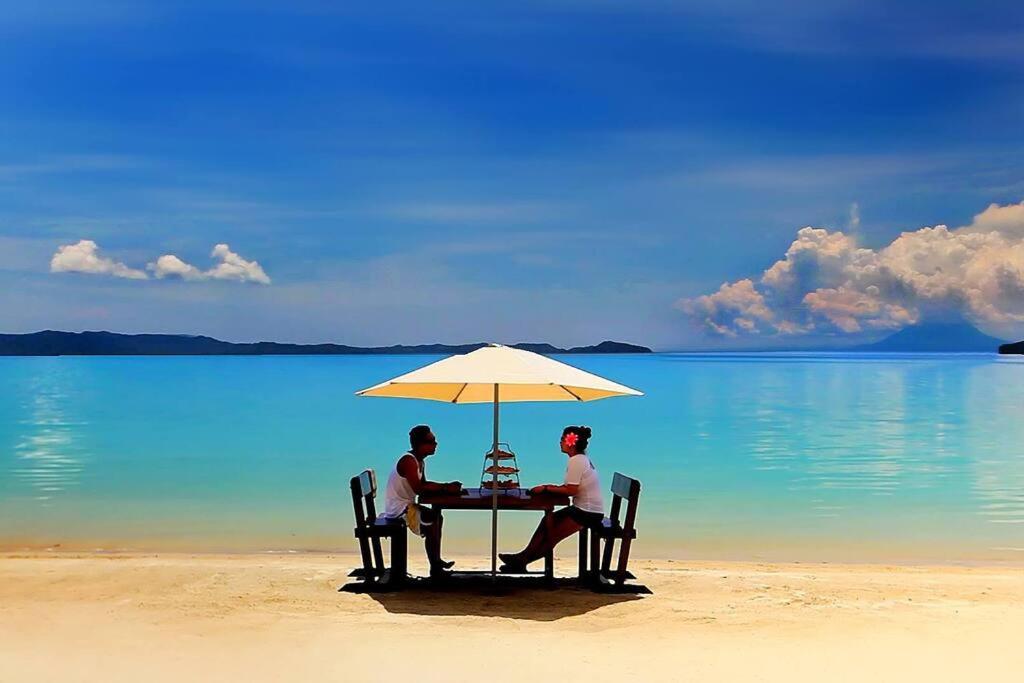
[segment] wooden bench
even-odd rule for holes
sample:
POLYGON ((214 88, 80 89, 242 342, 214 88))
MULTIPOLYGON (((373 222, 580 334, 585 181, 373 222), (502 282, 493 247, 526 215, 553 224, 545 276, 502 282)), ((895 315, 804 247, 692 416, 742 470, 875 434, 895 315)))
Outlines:
POLYGON ((634 575, 628 571, 627 566, 631 545, 636 536, 635 522, 641 485, 640 481, 615 472, 611 488, 613 495, 609 516, 604 518, 600 524, 580 530, 579 564, 580 578, 590 581, 597 586, 611 583, 620 588, 627 579, 635 579, 634 575), (616 540, 620 541, 620 547, 617 566, 613 572, 610 568, 616 540), (620 524, 623 500, 626 504, 624 518, 620 524), (589 547, 589 570, 587 564, 588 534, 590 538, 589 547), (603 539, 605 543, 602 554, 600 544, 603 539))
POLYGON ((365 581, 397 586, 407 578, 407 527, 403 519, 388 519, 385 515, 376 513, 374 501, 377 489, 375 473, 371 468, 350 479, 350 484, 356 525, 354 531, 355 537, 358 541, 363 566, 352 573, 353 576, 361 576, 365 581), (381 538, 390 538, 391 561, 389 569, 384 566, 381 538))

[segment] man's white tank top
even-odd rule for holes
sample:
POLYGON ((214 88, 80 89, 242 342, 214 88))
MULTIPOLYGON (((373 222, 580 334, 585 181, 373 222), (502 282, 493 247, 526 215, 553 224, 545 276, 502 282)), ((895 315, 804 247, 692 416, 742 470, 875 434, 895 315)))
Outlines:
MULTIPOLYGON (((387 481, 385 493, 385 515, 390 518, 398 518, 403 516, 407 507, 415 503, 416 495, 407 479, 398 472, 398 461, 393 465, 387 481)), ((424 475, 423 463, 416 458, 421 481, 424 475)), ((401 457, 413 454, 408 452, 401 457)))

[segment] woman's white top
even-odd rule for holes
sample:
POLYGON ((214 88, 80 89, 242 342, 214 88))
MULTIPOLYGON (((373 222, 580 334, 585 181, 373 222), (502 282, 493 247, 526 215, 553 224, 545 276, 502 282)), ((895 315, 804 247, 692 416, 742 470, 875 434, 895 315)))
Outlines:
MULTIPOLYGON (((398 518, 403 516, 407 507, 415 503, 416 494, 408 480, 398 472, 398 462, 397 460, 389 475, 385 491, 385 515, 390 518, 398 518)), ((406 452, 402 457, 408 455, 414 457, 418 466, 421 481, 424 475, 423 463, 413 456, 411 452, 406 452)))
POLYGON ((579 509, 589 512, 604 513, 604 504, 600 481, 597 471, 588 456, 581 453, 568 458, 568 463, 565 474, 565 484, 574 484, 578 486, 577 494, 572 498, 572 504, 579 509))

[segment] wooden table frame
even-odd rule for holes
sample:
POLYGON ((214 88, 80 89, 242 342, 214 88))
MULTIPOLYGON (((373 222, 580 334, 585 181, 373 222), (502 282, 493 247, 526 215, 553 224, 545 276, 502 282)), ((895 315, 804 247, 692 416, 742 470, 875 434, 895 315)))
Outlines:
MULTIPOLYGON (((545 524, 550 532, 553 522, 552 516, 555 506, 568 506, 570 501, 568 496, 552 494, 531 495, 527 489, 510 489, 499 491, 497 498, 497 510, 530 510, 543 512, 545 524)), ((462 494, 442 493, 424 493, 419 496, 420 504, 429 505, 435 510, 471 510, 488 511, 492 509, 492 492, 487 488, 465 489, 462 494)), ((553 582, 554 555, 552 549, 544 557, 544 576, 547 581, 553 582)))

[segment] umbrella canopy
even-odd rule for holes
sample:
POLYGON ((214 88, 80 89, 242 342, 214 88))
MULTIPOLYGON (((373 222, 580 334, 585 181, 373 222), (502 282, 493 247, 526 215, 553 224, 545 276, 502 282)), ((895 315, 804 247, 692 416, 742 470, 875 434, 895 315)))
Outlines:
MULTIPOLYGON (((535 353, 496 344, 490 344, 467 354, 451 356, 409 373, 357 392, 358 396, 366 396, 425 399, 454 403, 493 403, 493 425, 492 454, 498 453, 499 435, 499 403, 504 402, 543 401, 588 401, 617 396, 642 396, 641 392, 535 353)), ((498 489, 496 468, 492 473, 492 521, 491 572, 496 578, 498 489)))
POLYGON ((356 393, 361 396, 414 398, 455 403, 488 403, 494 401, 496 384, 501 402, 544 401, 588 401, 617 396, 641 396, 641 392, 533 352, 493 344, 466 354, 449 357, 356 393))

